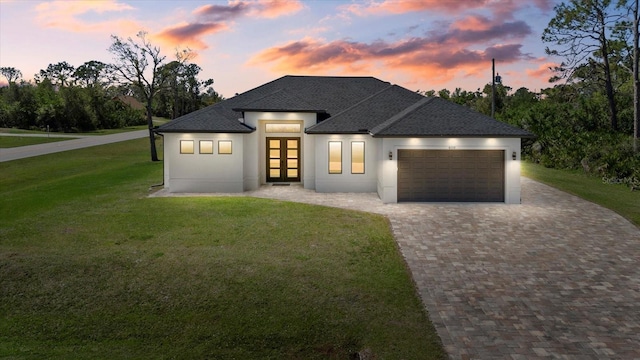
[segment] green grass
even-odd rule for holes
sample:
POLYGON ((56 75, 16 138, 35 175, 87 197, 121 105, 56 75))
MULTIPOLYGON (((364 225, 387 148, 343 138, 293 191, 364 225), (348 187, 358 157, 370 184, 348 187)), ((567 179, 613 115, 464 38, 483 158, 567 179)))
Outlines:
POLYGON ((28 137, 6 136, 0 136, 0 148, 8 148, 39 144, 46 143, 69 140, 73 138, 62 138, 32 137, 28 137))
POLYGON ((524 175, 530 178, 552 186, 590 201, 612 210, 626 218, 636 225, 640 227, 640 191, 631 191, 628 186, 618 184, 614 185, 608 184, 604 184, 601 178, 588 176, 581 171, 561 170, 546 168, 543 166, 529 162, 523 162, 522 170, 524 175))
POLYGON ((440 359, 446 356, 421 304, 385 218, 371 214, 302 204, 241 197, 199 198, 147 198, 148 186, 162 179, 162 164, 149 162, 146 139, 8 162, 0 164, 0 357, 27 359, 125 359, 203 358, 220 359, 352 359, 357 352, 367 349, 379 359, 440 359))
MULTIPOLYGON (((113 129, 103 129, 80 133, 76 134, 83 135, 106 135, 148 129, 148 127, 145 123, 145 125, 132 126, 123 128, 113 129)), ((47 131, 29 130, 20 129, 12 128, 0 128, 0 133, 23 134, 47 134, 47 131)), ((157 117, 153 116, 153 122, 155 126, 161 125, 171 120, 170 119, 161 117, 157 117)), ((76 133, 65 133, 63 134, 72 135, 76 133)), ((59 134, 56 132, 51 132, 51 134, 59 134)))

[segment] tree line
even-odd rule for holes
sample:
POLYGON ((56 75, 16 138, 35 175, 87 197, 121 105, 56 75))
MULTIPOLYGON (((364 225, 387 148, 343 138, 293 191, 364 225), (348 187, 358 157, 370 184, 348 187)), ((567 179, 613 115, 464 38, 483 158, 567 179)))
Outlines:
MULTIPOLYGON (((58 131, 63 132, 83 132, 101 129, 108 129, 147 124, 152 115, 169 118, 175 118, 221 100, 222 99, 212 87, 213 79, 202 80, 198 78, 202 69, 196 64, 188 62, 187 55, 168 63, 165 57, 159 57, 152 72, 139 65, 141 79, 126 78, 122 74, 132 65, 121 62, 116 44, 124 44, 136 50, 134 45, 138 45, 138 63, 144 65, 144 59, 152 55, 131 39, 127 42, 113 36, 113 45, 109 50, 117 56, 113 64, 92 60, 75 67, 65 61, 49 65, 33 76, 33 81, 24 81, 22 72, 14 67, 1 67, 0 72, 9 85, 0 88, 0 127, 58 131), (153 88, 153 96, 149 98, 149 88, 153 88), (147 82, 144 77, 156 77, 147 82)), ((145 44, 144 33, 139 33, 140 44, 145 44)))
POLYGON ((580 169, 587 173, 603 177, 607 181, 628 183, 634 188, 640 190, 640 154, 638 150, 638 139, 640 135, 638 103, 638 0, 624 0, 616 2, 608 0, 574 0, 555 6, 555 14, 542 34, 542 41, 549 45, 546 53, 563 59, 560 65, 553 68, 555 75, 549 80, 554 86, 535 93, 524 87, 515 90, 503 83, 487 84, 482 90, 466 91, 458 88, 452 91, 446 89, 424 91, 425 95, 438 96, 472 108, 487 115, 491 114, 492 102, 495 107, 495 117, 499 120, 518 126, 535 134, 536 138, 523 140, 523 155, 530 160, 548 167, 564 169, 580 169))

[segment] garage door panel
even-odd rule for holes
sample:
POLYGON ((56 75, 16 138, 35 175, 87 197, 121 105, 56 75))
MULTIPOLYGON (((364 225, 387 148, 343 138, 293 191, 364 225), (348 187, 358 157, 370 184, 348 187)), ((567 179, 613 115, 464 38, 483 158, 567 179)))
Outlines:
POLYGON ((504 151, 500 150, 408 150, 400 149, 398 153, 398 201, 428 201, 441 202, 450 201, 454 202, 471 201, 478 202, 487 201, 504 202, 504 151))

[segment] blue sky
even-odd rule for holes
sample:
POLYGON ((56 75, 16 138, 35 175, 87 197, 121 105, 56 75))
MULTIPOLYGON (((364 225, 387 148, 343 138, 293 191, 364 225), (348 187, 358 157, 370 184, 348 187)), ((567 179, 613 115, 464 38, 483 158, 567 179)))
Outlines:
POLYGON ((197 55, 191 60, 203 69, 200 77, 215 79, 214 88, 226 98, 287 74, 308 75, 373 76, 414 90, 453 89, 476 90, 491 81, 491 58, 496 58, 496 68, 505 84, 515 89, 523 86, 533 90, 549 87, 548 79, 552 75, 547 68, 560 61, 546 56, 540 37, 552 16, 557 0, 444 0, 304 1, 289 0, 221 1, 128 1, 124 0, 84 1, 34 1, 0 0, 0 65, 18 68, 27 80, 50 64, 65 61, 76 67, 89 60, 112 62, 112 56, 107 50, 111 42, 110 35, 133 38, 138 31, 146 31, 151 39, 170 59, 176 48, 189 48, 197 55))

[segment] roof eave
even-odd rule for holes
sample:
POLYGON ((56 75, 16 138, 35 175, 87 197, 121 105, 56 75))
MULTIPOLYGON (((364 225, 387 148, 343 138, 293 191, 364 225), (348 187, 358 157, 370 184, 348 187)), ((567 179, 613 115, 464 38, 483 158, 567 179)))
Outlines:
POLYGON ((351 135, 355 134, 366 135, 373 135, 368 131, 317 131, 308 131, 306 128, 304 133, 312 135, 351 135))
POLYGON ((153 131, 160 134, 163 133, 242 133, 252 133, 257 129, 252 128, 248 128, 245 130, 212 130, 200 129, 196 130, 180 129, 166 129, 168 130, 160 129, 154 129, 153 131))
POLYGON ((233 111, 240 112, 287 112, 310 113, 325 113, 328 111, 321 109, 303 109, 305 110, 297 109, 277 109, 257 108, 232 108, 233 111))
POLYGON ((501 134, 420 134, 422 135, 414 134, 370 134, 375 138, 407 138, 411 137, 416 138, 536 138, 535 135, 515 135, 501 134))

